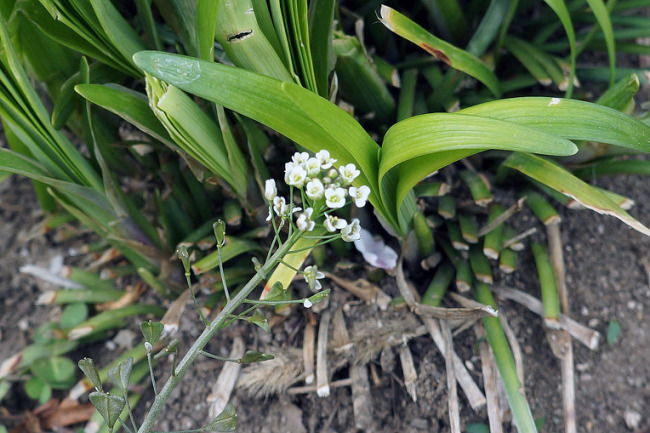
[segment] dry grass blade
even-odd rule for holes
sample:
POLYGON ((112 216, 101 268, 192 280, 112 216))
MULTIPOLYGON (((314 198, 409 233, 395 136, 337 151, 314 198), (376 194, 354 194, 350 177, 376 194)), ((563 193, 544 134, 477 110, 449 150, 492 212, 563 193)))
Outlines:
POLYGON ((313 383, 315 378, 314 373, 314 348, 315 340, 316 318, 311 312, 309 312, 303 335, 303 359, 305 380, 305 384, 310 385, 313 383))
POLYGON ((497 317, 498 313, 492 307, 483 305, 469 308, 449 308, 437 307, 416 303, 413 312, 421 316, 432 317, 443 320, 474 320, 486 317, 497 317))
POLYGON ((372 406, 372 401, 367 369, 366 365, 358 365, 350 367, 350 379, 353 381, 351 387, 354 418, 354 424, 356 428, 365 431, 375 431, 372 406))
POLYGON ((568 294, 565 275, 565 268, 560 229, 559 223, 555 224, 546 225, 550 260, 554 272, 556 285, 560 302, 561 312, 568 315, 570 311, 569 307, 568 294))
POLYGON ((484 385, 487 402, 487 410, 490 433, 503 433, 502 421, 500 413, 500 408, 497 390, 497 371, 495 367, 492 353, 489 345, 486 340, 486 333, 481 323, 477 323, 474 328, 476 336, 480 340, 479 347, 484 385))
POLYGON ((333 349, 335 353, 349 353, 347 352, 355 346, 351 341, 346 325, 345 318, 344 319, 342 308, 338 308, 334 313, 332 325, 332 337, 329 345, 334 348, 333 349))
MULTIPOLYGON (((452 351, 453 364, 455 376, 458 383, 465 394, 470 406, 477 412, 486 402, 485 397, 467 370, 463 362, 456 353, 452 351)), ((421 317, 421 319, 434 342, 443 355, 447 354, 444 339, 437 320, 427 317, 421 317)))
POLYGON ((449 325, 447 321, 440 321, 440 325, 445 343, 445 362, 447 378, 448 396, 448 406, 450 421, 450 428, 452 433, 460 433, 460 417, 456 381, 454 368, 452 335, 449 325))
POLYGON ((523 249, 523 245, 520 246, 522 240, 536 233, 537 228, 533 227, 511 238, 504 241, 502 247, 502 249, 510 248, 516 251, 523 249))
POLYGON ((406 342, 404 344, 400 346, 399 351, 400 360, 404 379, 404 384, 409 394, 414 402, 417 402, 417 392, 416 383, 418 378, 411 351, 406 342))
POLYGON ((338 285, 366 302, 376 303, 382 311, 385 311, 392 300, 390 296, 385 293, 376 286, 364 279, 359 279, 352 281, 338 277, 332 273, 324 272, 324 274, 338 285))
POLYGON ((478 236, 481 237, 485 235, 497 227, 501 224, 506 221, 512 216, 521 210, 523 206, 523 203, 527 197, 523 197, 517 201, 517 202, 488 224, 481 228, 478 232, 478 236))
POLYGON ((188 288, 173 302, 161 320, 164 326, 163 335, 166 336, 173 336, 179 328, 180 320, 187 304, 190 299, 190 291, 188 288))
MULTIPOLYGON (((210 394, 206 399, 209 405, 209 420, 213 419, 223 411, 229 402, 232 391, 239 376, 241 368, 241 364, 234 362, 226 362, 223 367, 214 385, 210 394)), ((243 339, 239 336, 234 338, 229 358, 239 358, 243 356, 245 347, 243 339)))
POLYGON ((322 314, 319 326, 317 345, 316 366, 316 391, 319 397, 329 397, 330 392, 327 362, 328 331, 331 318, 331 311, 326 311, 322 314))
MULTIPOLYGON (((600 338, 600 333, 577 322, 562 314, 560 316, 560 327, 586 346, 591 350, 595 350, 598 346, 600 338)), ((542 303, 539 300, 528 294, 515 289, 503 286, 493 286, 495 293, 502 297, 518 303, 524 306, 534 313, 543 316, 543 311, 542 303)))

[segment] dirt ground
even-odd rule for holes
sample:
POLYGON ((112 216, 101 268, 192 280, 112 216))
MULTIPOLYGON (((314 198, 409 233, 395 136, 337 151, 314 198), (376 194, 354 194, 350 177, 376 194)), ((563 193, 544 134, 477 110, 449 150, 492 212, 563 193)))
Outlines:
MULTIPOLYGON (((608 323, 617 319, 623 328, 620 337, 611 346, 603 341, 597 350, 592 351, 574 342, 578 425, 580 432, 647 432, 650 427, 650 301, 649 277, 641 259, 649 254, 650 240, 612 218, 585 211, 565 210, 562 227, 573 317, 606 335, 608 323)), ((35 326, 57 314, 57 309, 34 305, 34 300, 47 284, 17 271, 26 263, 48 267, 53 256, 62 255, 66 263, 79 259, 72 256, 74 242, 59 240, 55 234, 41 234, 42 217, 27 181, 13 177, 0 185, 0 359, 4 359, 28 343, 35 326)), ((417 401, 413 401, 404 387, 397 347, 378 351, 365 368, 369 375, 370 401, 364 424, 365 431, 448 432, 445 368, 443 358, 427 334, 413 339, 408 343, 418 376, 415 382, 417 401)), ((315 392, 252 398, 243 390, 237 388, 232 399, 238 409, 239 432, 355 432, 361 415, 355 415, 350 386, 334 388, 328 398, 319 398, 315 392)), ((562 432, 562 409, 559 362, 552 356, 539 317, 508 301, 500 300, 499 305, 515 332, 524 353, 526 390, 535 417, 545 419, 544 432, 562 432)), ((208 421, 207 397, 222 367, 220 361, 204 360, 197 363, 170 399, 156 429, 163 431, 196 428, 208 421)), ((302 357, 288 348, 301 347, 306 315, 301 308, 268 334, 253 326, 234 326, 210 343, 208 351, 227 357, 234 335, 242 335, 247 347, 277 354, 281 352, 302 357)), ((326 285, 334 290, 327 309, 332 312, 341 309, 347 327, 353 332, 361 327, 404 321, 405 311, 381 311, 376 305, 364 303, 334 284, 326 285)), ((597 180, 597 184, 634 198, 637 202, 631 213, 650 225, 650 183, 643 177, 627 177, 614 180, 597 180)), ((466 331, 454 338, 455 347, 478 383, 482 384, 479 356, 473 331, 466 331)), ((536 295, 537 287, 532 257, 527 253, 520 257, 521 267, 512 277, 496 276, 503 283, 536 295)), ((26 400, 20 384, 15 384, 12 391, 1 404, 14 414, 33 408, 33 403, 26 400)), ((200 331, 198 319, 190 311, 181 322, 180 338, 185 349, 200 331)), ((460 400, 463 423, 486 422, 485 411, 473 412, 461 392, 460 400)), ((100 345, 88 348, 99 365, 105 364, 119 354, 100 345)), ((384 277, 380 286, 389 295, 398 296, 393 277, 384 277)), ((537 224, 532 216, 524 212, 516 218, 522 228, 537 224)), ((333 380, 347 379, 352 370, 345 366, 333 373, 333 380)), ((148 390, 136 413, 142 415, 152 396, 148 390)), ((157 369, 160 387, 170 366, 166 363, 157 369)))

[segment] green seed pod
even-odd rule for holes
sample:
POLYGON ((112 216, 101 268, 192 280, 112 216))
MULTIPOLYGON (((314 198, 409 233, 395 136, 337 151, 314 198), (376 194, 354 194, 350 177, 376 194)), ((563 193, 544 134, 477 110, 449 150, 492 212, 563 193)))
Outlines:
POLYGON ((82 371, 98 392, 103 392, 102 384, 99 373, 95 365, 93 360, 90 358, 84 358, 78 362, 78 366, 82 371))
POLYGON ((217 242, 217 246, 218 248, 222 247, 225 243, 226 224, 223 220, 219 219, 213 225, 214 234, 217 242))
POLYGON ((182 244, 177 250, 177 252, 178 256, 182 263, 186 274, 189 274, 191 271, 191 267, 190 263, 189 254, 186 247, 182 244))

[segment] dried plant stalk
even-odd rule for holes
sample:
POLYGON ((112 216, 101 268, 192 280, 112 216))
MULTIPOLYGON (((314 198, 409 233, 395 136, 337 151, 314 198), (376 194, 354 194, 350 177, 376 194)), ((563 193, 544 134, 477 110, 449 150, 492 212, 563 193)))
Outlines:
MULTIPOLYGON (((234 362, 226 362, 223 367, 212 388, 212 391, 206 399, 209 405, 209 420, 213 419, 222 412, 229 402, 232 391, 239 376, 241 368, 241 364, 234 362)), ((231 351, 229 357, 237 359, 243 356, 245 347, 243 339, 239 336, 234 338, 231 351)))

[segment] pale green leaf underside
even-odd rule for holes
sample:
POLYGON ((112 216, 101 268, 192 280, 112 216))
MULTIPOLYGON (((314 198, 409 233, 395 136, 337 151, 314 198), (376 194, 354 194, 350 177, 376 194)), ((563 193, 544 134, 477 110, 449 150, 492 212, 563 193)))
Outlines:
POLYGON ((455 161, 483 150, 496 149, 541 153, 553 155, 569 155, 577 152, 577 147, 570 141, 541 131, 511 122, 453 113, 436 113, 413 117, 400 122, 389 129, 384 140, 379 170, 380 181, 389 170, 399 166, 399 172, 395 203, 400 203, 412 187, 425 176, 455 161))
POLYGON ((548 133, 572 140, 585 140, 613 144, 646 152, 650 152, 650 126, 628 115, 616 110, 587 102, 568 99, 541 97, 526 97, 522 98, 506 99, 478 105, 458 111, 458 113, 492 118, 516 123, 543 130, 548 133))
POLYGON ((613 216, 619 219, 629 226, 646 235, 650 236, 650 229, 634 218, 598 189, 586 183, 556 164, 541 157, 523 153, 514 153, 503 162, 503 164, 524 174, 574 199, 584 206, 599 213, 613 216))

